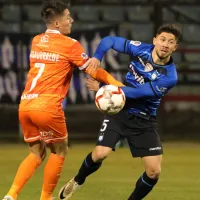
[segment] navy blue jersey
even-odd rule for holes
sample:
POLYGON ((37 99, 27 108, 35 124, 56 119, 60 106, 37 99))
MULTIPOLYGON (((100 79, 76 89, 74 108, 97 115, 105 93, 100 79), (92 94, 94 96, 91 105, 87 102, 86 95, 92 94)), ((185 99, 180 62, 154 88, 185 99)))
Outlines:
POLYGON ((154 63, 152 59, 152 52, 155 46, 151 44, 145 44, 138 41, 131 41, 124 38, 112 36, 109 36, 102 39, 94 55, 97 59, 101 60, 106 51, 112 48, 113 49, 119 52, 128 54, 132 57, 129 67, 129 71, 126 75, 125 80, 125 85, 128 87, 121 87, 124 92, 126 96, 126 103, 125 108, 131 113, 146 115, 151 115, 155 116, 156 112, 161 100, 161 97, 167 93, 170 89, 176 85, 177 81, 177 72, 172 57, 166 65, 159 65, 154 63))
POLYGON ((168 64, 164 66, 161 66, 154 63, 152 59, 152 52, 155 45, 149 44, 145 44, 138 41, 128 41, 127 39, 125 46, 125 53, 131 55, 131 61, 129 67, 129 71, 126 75, 125 80, 125 84, 130 87, 134 87, 137 88, 145 83, 149 83, 155 95, 154 97, 149 97, 137 99, 135 100, 131 99, 127 99, 127 103, 126 107, 128 108, 130 113, 140 113, 145 114, 156 115, 156 111, 161 101, 161 97, 169 91, 172 87, 176 85, 177 79, 177 72, 174 64, 172 58, 170 60, 168 64))

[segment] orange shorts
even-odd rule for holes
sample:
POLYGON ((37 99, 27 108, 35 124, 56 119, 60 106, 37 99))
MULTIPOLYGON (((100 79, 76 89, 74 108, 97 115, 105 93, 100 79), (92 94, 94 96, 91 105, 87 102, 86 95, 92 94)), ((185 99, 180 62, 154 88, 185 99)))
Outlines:
POLYGON ((24 137, 25 142, 33 142, 38 140, 42 140, 47 143, 49 143, 58 142, 63 140, 68 137, 68 135, 65 120, 64 112, 60 112, 58 115, 56 112, 56 114, 48 112, 42 111, 19 111, 19 118, 24 137))

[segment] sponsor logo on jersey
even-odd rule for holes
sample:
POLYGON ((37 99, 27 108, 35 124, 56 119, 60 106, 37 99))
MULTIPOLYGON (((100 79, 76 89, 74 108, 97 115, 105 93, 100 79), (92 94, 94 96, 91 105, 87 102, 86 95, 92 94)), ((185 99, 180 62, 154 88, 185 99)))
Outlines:
POLYGON ((161 150, 163 148, 159 147, 155 147, 153 148, 149 148, 149 151, 161 150))
POLYGON ((141 85, 145 83, 144 78, 143 76, 138 75, 138 74, 135 70, 133 65, 131 64, 130 63, 129 67, 131 70, 132 74, 133 74, 136 81, 141 84, 141 85))
POLYGON ((156 84, 156 87, 157 91, 164 93, 167 89, 168 88, 162 87, 159 88, 156 84))
POLYGON ((82 53, 81 56, 84 60, 88 59, 88 55, 86 53, 82 53))
POLYGON ((137 46, 141 45, 141 42, 139 41, 133 41, 133 40, 129 43, 135 46, 137 46))
POLYGON ((33 99, 38 98, 39 95, 37 94, 24 94, 21 96, 21 100, 28 99, 33 99))
POLYGON ((42 136, 43 139, 52 139, 54 134, 53 131, 39 131, 41 136, 42 136))
POLYGON ((49 36, 47 35, 45 35, 41 37, 40 42, 45 43, 49 42, 49 36))

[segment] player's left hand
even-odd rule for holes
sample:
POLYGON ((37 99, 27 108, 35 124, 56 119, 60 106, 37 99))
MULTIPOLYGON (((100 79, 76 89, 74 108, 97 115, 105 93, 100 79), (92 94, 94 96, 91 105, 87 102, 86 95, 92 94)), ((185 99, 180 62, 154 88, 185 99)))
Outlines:
POLYGON ((90 91, 97 91, 99 88, 100 83, 94 79, 92 78, 86 78, 86 85, 90 91))
POLYGON ((93 57, 94 58, 90 58, 90 60, 88 62, 88 66, 86 70, 88 74, 93 75, 91 74, 95 74, 94 73, 100 66, 100 61, 97 59, 93 57))

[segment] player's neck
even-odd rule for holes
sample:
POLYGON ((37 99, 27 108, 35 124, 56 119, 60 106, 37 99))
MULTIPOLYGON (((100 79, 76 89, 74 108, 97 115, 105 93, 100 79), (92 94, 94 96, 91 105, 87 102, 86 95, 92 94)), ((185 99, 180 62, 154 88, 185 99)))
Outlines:
POLYGON ((53 31, 58 32, 60 32, 58 29, 52 26, 47 26, 47 33, 49 30, 49 32, 53 31))

